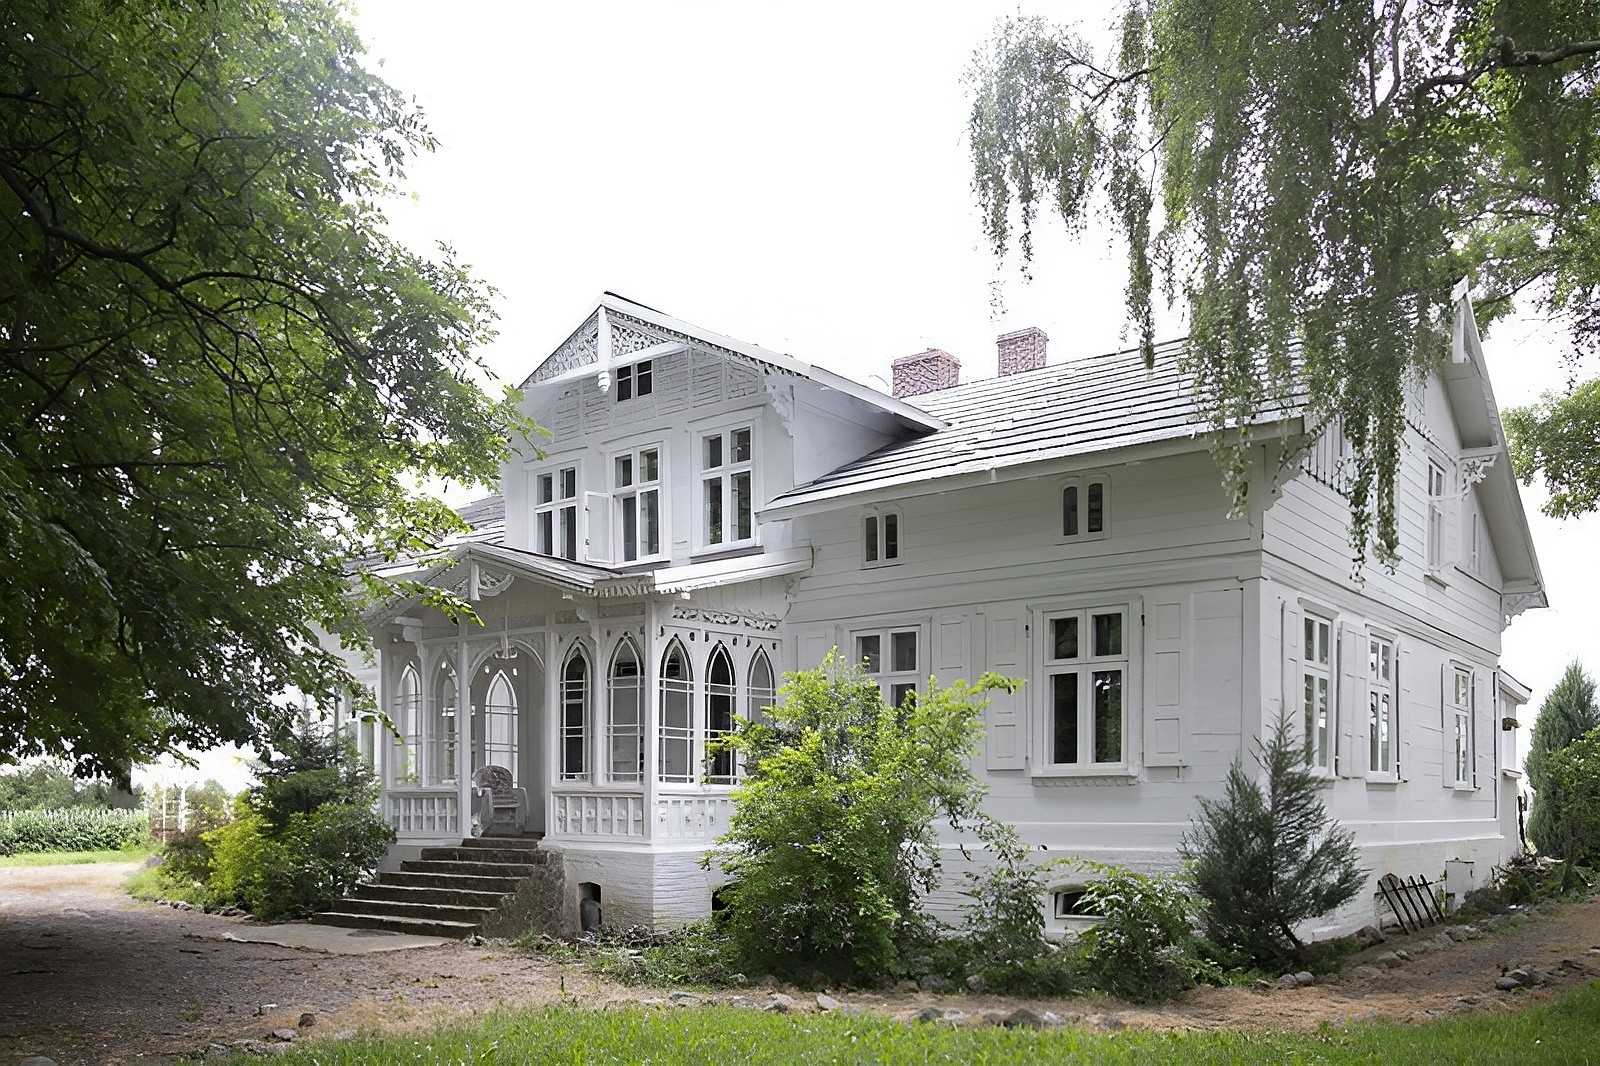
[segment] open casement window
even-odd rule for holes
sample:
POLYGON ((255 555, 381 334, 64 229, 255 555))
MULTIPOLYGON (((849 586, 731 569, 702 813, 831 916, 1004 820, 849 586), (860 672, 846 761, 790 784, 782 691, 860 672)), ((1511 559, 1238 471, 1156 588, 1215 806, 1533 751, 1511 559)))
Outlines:
POLYGON ((1373 635, 1367 639, 1366 673, 1367 679, 1367 772, 1370 777, 1380 780, 1396 780, 1398 775, 1398 661, 1394 642, 1387 638, 1373 635))
POLYGON ((644 360, 637 363, 616 367, 614 392, 616 402, 624 402, 628 400, 653 394, 653 366, 651 360, 644 360))
POLYGON ((1044 760, 1047 769, 1059 771, 1090 770, 1125 767, 1129 760, 1127 744, 1127 703, 1129 656, 1128 609, 1122 605, 1045 613, 1042 617, 1043 713, 1044 760))
POLYGON ((421 679, 415 666, 408 663, 403 670, 397 687, 394 717, 401 740, 401 764, 396 771, 396 781, 403 783, 418 783, 420 773, 423 737, 423 699, 421 679))
POLYGON ((753 500, 753 430, 749 426, 701 435, 699 443, 701 539, 702 547, 713 548, 748 544, 754 541, 753 500))
POLYGON ((746 715, 750 721, 771 722, 770 708, 776 703, 776 683, 775 674, 769 658, 764 650, 758 649, 751 659, 748 680, 746 715))
POLYGON ((1430 457, 1427 461, 1427 505, 1425 553, 1426 567, 1430 574, 1438 575, 1445 563, 1446 537, 1445 519, 1447 511, 1447 480, 1443 464, 1430 457))
POLYGON ((1069 479, 1063 483, 1061 494, 1061 539, 1069 541, 1102 539, 1109 531, 1110 494, 1109 480, 1103 476, 1088 476, 1069 479))
POLYGON ((735 724, 735 709, 737 690, 735 671, 732 657, 720 642, 713 650, 707 663, 703 746, 706 753, 706 782, 716 784, 732 784, 735 779, 734 751, 724 749, 710 754, 711 745, 733 731, 735 724))
POLYGON ((447 662, 441 664, 436 674, 433 690, 433 712, 426 737, 425 784, 447 784, 455 782, 457 765, 456 748, 458 707, 457 682, 454 666, 447 662))
POLYGON ((1475 674, 1469 667, 1454 663, 1447 663, 1443 673, 1444 700, 1442 723, 1444 739, 1443 766, 1443 785, 1449 788, 1471 788, 1475 786, 1475 731, 1473 719, 1475 692, 1475 674))
POLYGON ((1302 617, 1301 674, 1301 710, 1306 763, 1316 771, 1331 773, 1333 769, 1333 752, 1336 745, 1333 688, 1333 623, 1328 619, 1308 613, 1302 617))
POLYGON ((590 671, 588 661, 581 647, 575 646, 569 654, 562 668, 560 696, 561 716, 560 778, 565 781, 585 780, 588 776, 587 751, 588 746, 589 694, 590 671))
POLYGON ((862 521, 863 566, 872 567, 896 564, 901 560, 903 551, 903 520, 899 509, 880 508, 864 511, 862 521))
POLYGON ((644 761, 642 721, 643 682, 640 659, 632 640, 624 637, 613 655, 608 677, 607 760, 607 777, 614 782, 636 782, 642 779, 644 761))
POLYGON ((578 479, 576 466, 569 466, 537 474, 535 478, 535 551, 539 554, 576 561, 578 540, 578 479))
POLYGON ((661 662, 659 722, 659 781, 687 783, 695 779, 693 756, 695 729, 693 709, 693 682, 688 656, 682 644, 675 638, 667 647, 661 662))
POLYGON ((877 681, 886 701, 893 707, 900 707, 917 693, 918 686, 920 629, 916 627, 886 629, 854 632, 852 638, 855 657, 865 673, 877 681))
POLYGON ((652 444, 613 457, 613 497, 617 515, 616 527, 618 533, 621 561, 626 562, 655 557, 661 553, 661 448, 652 444))

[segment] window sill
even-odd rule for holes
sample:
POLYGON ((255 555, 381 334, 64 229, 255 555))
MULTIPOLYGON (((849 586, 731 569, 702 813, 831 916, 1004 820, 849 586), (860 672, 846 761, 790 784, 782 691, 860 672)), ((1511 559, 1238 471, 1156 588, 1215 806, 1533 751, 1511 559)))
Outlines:
POLYGON ((1441 570, 1435 569, 1427 569, 1424 574, 1424 580, 1436 585, 1441 588, 1448 588, 1449 584, 1441 570))
POLYGON ((901 564, 904 560, 898 558, 890 561, 868 562, 862 562, 861 568, 865 570, 879 569, 897 566, 901 564))
POLYGON ((1477 787, 1469 783, 1451 783, 1445 786, 1448 790, 1460 794, 1471 794, 1478 791, 1477 787))
POLYGON ((1512 768, 1502 768, 1500 773, 1507 778, 1518 779, 1522 778, 1524 775, 1523 771, 1512 768))
POLYGON ((1370 773, 1365 776, 1365 780, 1368 787, 1381 788, 1394 788, 1402 782, 1396 774, 1370 773))
POLYGON ((1138 779, 1137 773, 1127 765, 1075 768, 1066 769, 1055 767, 1035 770, 1031 775, 1034 783, 1043 786, 1087 783, 1134 784, 1138 779))

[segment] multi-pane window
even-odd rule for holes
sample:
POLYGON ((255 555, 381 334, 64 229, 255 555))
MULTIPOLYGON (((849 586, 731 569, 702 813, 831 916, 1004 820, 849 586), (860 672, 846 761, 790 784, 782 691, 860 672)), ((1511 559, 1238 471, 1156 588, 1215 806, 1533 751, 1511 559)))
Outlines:
POLYGON ((673 639, 663 657, 660 676, 659 780, 674 782, 690 782, 694 780, 692 753, 694 738, 693 701, 693 683, 687 655, 681 643, 673 639))
POLYGON ((1302 676, 1302 707, 1307 765, 1324 770, 1331 770, 1333 730, 1330 708, 1332 685, 1332 625, 1329 620, 1307 614, 1303 619, 1302 676))
POLYGON ((578 531, 577 470, 575 466, 537 474, 535 480, 535 550, 540 554, 572 560, 576 560, 578 531))
POLYGON ((639 781, 643 773, 642 691, 641 662, 632 641, 624 639, 614 653, 608 680, 609 693, 607 725, 607 774, 611 781, 639 781))
POLYGON ((918 679, 918 629, 905 628, 853 633, 855 654, 865 673, 877 681, 890 706, 899 707, 916 694, 918 679))
POLYGON ((751 660, 748 682, 748 692, 747 715, 752 721, 771 721, 769 709, 775 702, 776 696, 775 674, 769 658, 764 650, 758 649, 751 660))
POLYGON ((618 512, 622 560, 627 561, 657 556, 660 552, 661 478, 659 447, 649 446, 615 456, 613 460, 613 492, 618 512))
POLYGON ((484 668, 494 670, 474 722, 473 753, 474 769, 487 765, 498 766, 511 770, 514 781, 518 775, 517 740, 518 702, 511 676, 517 667, 502 660, 484 668))
MULTIPOLYGON (((704 729, 704 743, 709 753, 712 744, 733 732, 735 719, 736 681, 732 659, 725 647, 719 643, 711 654, 707 666, 704 729)), ((707 758, 706 777, 708 782, 724 784, 732 783, 734 779, 734 754, 732 750, 722 749, 711 753, 707 758)))
POLYGON ((422 747, 422 684, 415 666, 407 664, 402 672, 397 691, 395 713, 394 717, 402 740, 403 764, 397 775, 400 781, 415 782, 420 766, 422 747))
POLYGON ((898 511, 892 510, 868 511, 863 517, 863 557, 865 565, 872 566, 886 565, 898 562, 901 557, 901 517, 898 511))
POLYGON ((575 647, 566 660, 562 673, 560 701, 561 705, 561 732, 560 777, 564 780, 581 780, 587 778, 587 734, 589 695, 589 666, 582 649, 575 647))
POLYGON ((617 403, 638 397, 647 396, 653 394, 653 368, 651 360, 644 360, 634 364, 617 367, 615 379, 615 396, 617 403))
POLYGON ((446 663, 439 668, 434 687, 434 709, 430 733, 426 740, 428 755, 427 763, 428 783, 448 783, 456 780, 456 746, 458 701, 456 676, 453 667, 446 663))
POLYGON ((1368 772, 1374 774, 1390 775, 1396 773, 1395 752, 1396 665, 1394 644, 1386 639, 1371 636, 1368 643, 1368 772))
POLYGON ((1109 523, 1109 484, 1105 478, 1074 478, 1065 483, 1062 490, 1062 535, 1064 539, 1096 539, 1105 536, 1109 523))
POLYGON ((1426 567, 1431 571, 1437 571, 1444 566, 1445 540, 1446 477, 1442 464, 1430 458, 1428 462, 1427 479, 1426 567))
POLYGON ((1472 776, 1472 720, 1473 679, 1471 671, 1464 667, 1454 666, 1450 670, 1449 690, 1448 749, 1451 764, 1447 771, 1450 783, 1460 786, 1470 785, 1472 776))
POLYGON ((710 547, 749 542, 754 536, 753 513, 753 448, 751 427, 743 427, 727 431, 702 435, 700 441, 702 537, 705 545, 710 547))
POLYGON ((1128 658, 1125 608, 1110 607, 1053 613, 1045 616, 1043 657, 1047 708, 1045 740, 1048 764, 1066 769, 1126 764, 1126 685, 1128 658))

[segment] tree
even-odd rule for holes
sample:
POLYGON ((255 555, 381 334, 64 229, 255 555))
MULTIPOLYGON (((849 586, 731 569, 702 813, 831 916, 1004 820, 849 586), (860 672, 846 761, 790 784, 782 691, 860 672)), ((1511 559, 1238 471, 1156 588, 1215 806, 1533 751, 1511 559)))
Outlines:
MULTIPOLYGON (((1549 754, 1545 779, 1550 801, 1546 827, 1550 853, 1574 865, 1593 866, 1600 862, 1600 727, 1589 731, 1558 751, 1549 754)), ((1573 883, 1569 873, 1567 884, 1573 883)))
POLYGON ((1263 779, 1257 782, 1236 759, 1227 776, 1223 801, 1199 799, 1200 811, 1185 834, 1179 851, 1191 865, 1190 875, 1197 893, 1206 903, 1201 919, 1208 936, 1217 944, 1243 952, 1260 964, 1279 963, 1299 956, 1303 947, 1295 928, 1300 923, 1333 910, 1356 897, 1365 883, 1367 872, 1359 866, 1359 852, 1352 835, 1329 817, 1321 799, 1322 783, 1308 768, 1304 746, 1293 739, 1289 718, 1284 715, 1253 754, 1263 779))
MULTIPOLYGON (((1185 311, 1190 334, 1178 360, 1194 381, 1213 428, 1214 448, 1236 505, 1244 504, 1251 423, 1309 394, 1306 432, 1279 453, 1282 466, 1329 425, 1340 427, 1354 450, 1349 546, 1359 565, 1371 543, 1386 563, 1396 557, 1395 473, 1404 438, 1407 391, 1446 354, 1454 285, 1474 277, 1483 324, 1505 313, 1519 294, 1567 325, 1579 355, 1600 343, 1596 144, 1600 142, 1600 13, 1592 3, 1554 0, 1384 0, 1376 4, 1221 3, 1217 0, 1130 0, 1119 22, 1116 48, 1102 56, 1079 34, 1032 17, 1006 20, 974 62, 970 139, 975 184, 987 238, 999 257, 1016 244, 1026 268, 1038 206, 1048 204, 1074 230, 1103 208, 1128 248, 1127 315, 1148 363, 1155 361, 1153 299, 1156 292, 1185 311)), ((1548 461, 1539 466, 1561 501, 1593 501, 1595 468, 1548 461)), ((1564 431, 1560 412, 1534 409, 1510 423, 1524 442, 1564 431)))
POLYGON ((416 484, 494 480, 510 434, 524 430, 511 401, 484 393, 474 349, 491 335, 491 292, 446 250, 426 259, 389 238, 382 209, 409 158, 435 144, 416 106, 363 67, 360 41, 333 0, 168 0, 138 5, 89 0, 16 0, 0 10, 0 289, 0 549, 7 563, 7 594, 0 606, 0 761, 47 753, 74 759, 77 772, 116 772, 176 747, 259 742, 289 715, 280 698, 291 687, 326 707, 353 680, 323 635, 363 649, 362 600, 395 591, 372 578, 350 580, 348 560, 421 551, 461 523, 416 484))
POLYGON ((1524 763, 1529 785, 1535 792, 1526 830, 1529 839, 1539 851, 1555 854, 1558 842, 1555 822, 1559 800, 1551 790, 1548 767, 1551 757, 1600 725, 1600 706, 1597 702, 1596 683, 1575 659, 1542 703, 1534 723, 1529 752, 1524 763))
POLYGON ((938 885, 939 853, 932 825, 941 817, 956 826, 978 819, 983 791, 970 769, 989 689, 1014 687, 1015 683, 988 673, 976 684, 933 685, 898 708, 887 706, 876 683, 833 651, 817 669, 788 674, 769 721, 748 721, 726 742, 743 756, 747 776, 735 791, 730 828, 704 862, 718 861, 729 878, 727 932, 743 961, 770 971, 810 974, 818 971, 835 978, 877 977, 893 971, 902 939, 915 927, 918 897, 938 885))
POLYGON ((55 809, 78 807, 102 808, 138 805, 138 794, 119 793, 110 782, 102 779, 88 780, 74 778, 63 765, 50 761, 0 772, 0 811, 55 809))

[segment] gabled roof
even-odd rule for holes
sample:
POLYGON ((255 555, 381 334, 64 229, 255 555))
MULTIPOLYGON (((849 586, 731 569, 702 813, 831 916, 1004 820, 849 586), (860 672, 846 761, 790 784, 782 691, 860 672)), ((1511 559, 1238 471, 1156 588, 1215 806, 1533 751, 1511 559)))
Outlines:
MULTIPOLYGON (((1137 348, 1079 359, 1010 375, 977 381, 913 397, 911 401, 948 424, 943 430, 887 446, 774 498, 763 513, 778 515, 841 498, 896 490, 967 474, 985 475, 1012 466, 1095 454, 1166 441, 1196 439, 1209 429, 1209 422, 1177 366, 1182 340, 1158 346, 1155 367, 1147 369, 1137 348)), ((1265 425, 1298 415, 1300 396, 1291 406, 1259 413, 1252 424, 1265 425)))
POLYGON ((945 423, 925 410, 833 372, 768 349, 707 330, 607 291, 574 332, 521 383, 525 391, 594 374, 624 361, 647 358, 694 346, 754 365, 763 372, 802 378, 820 387, 846 395, 894 417, 915 433, 943 429, 945 423))

